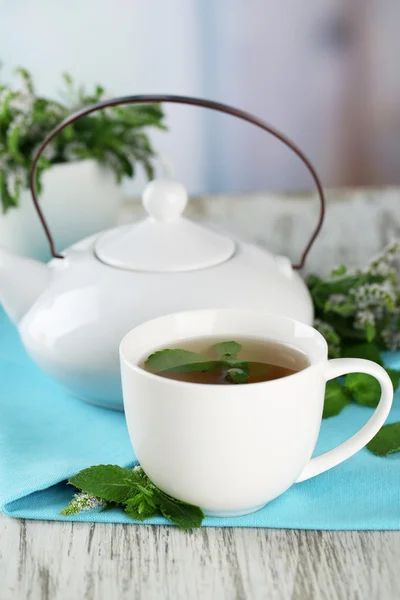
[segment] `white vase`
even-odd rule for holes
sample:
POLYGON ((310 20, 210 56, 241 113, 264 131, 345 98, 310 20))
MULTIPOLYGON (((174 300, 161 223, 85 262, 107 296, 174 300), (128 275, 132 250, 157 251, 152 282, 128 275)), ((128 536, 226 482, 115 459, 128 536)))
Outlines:
MULTIPOLYGON (((42 177, 43 188, 40 197, 40 203, 59 251, 87 236, 117 224, 122 198, 122 192, 115 179, 113 172, 98 165, 95 161, 85 160, 52 166, 42 177)), ((44 261, 50 260, 50 253, 47 240, 33 204, 30 190, 26 189, 21 192, 19 208, 8 210, 7 214, 0 214, 0 246, 17 254, 31 257, 44 261)))

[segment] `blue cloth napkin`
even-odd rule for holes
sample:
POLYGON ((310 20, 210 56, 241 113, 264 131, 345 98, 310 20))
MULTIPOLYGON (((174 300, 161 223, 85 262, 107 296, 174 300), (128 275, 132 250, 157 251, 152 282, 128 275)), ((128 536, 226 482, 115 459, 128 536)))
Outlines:
MULTIPOLYGON (((73 494, 73 489, 65 484, 65 480, 87 466, 104 463, 131 466, 135 458, 128 436, 123 414, 91 406, 70 396, 36 367, 25 353, 16 331, 0 308, 0 505, 4 513, 18 518, 99 522, 132 523, 119 509, 106 512, 86 511, 74 517, 60 517, 60 510, 66 506, 73 494)), ((364 449, 349 460, 328 472, 308 481, 293 486, 290 490, 258 512, 242 517, 221 519, 208 517, 203 523, 207 526, 225 526, 338 530, 345 529, 374 530, 384 529, 393 530, 400 529, 400 454, 385 458, 376 457, 364 449)), ((323 421, 316 454, 326 451, 344 440, 361 427, 371 414, 371 409, 350 405, 339 416, 323 421)), ((400 395, 398 395, 388 422, 400 420, 400 395)), ((386 356, 388 365, 400 368, 400 352, 386 356)), ((163 518, 154 518, 149 521, 155 524, 168 524, 163 518)))

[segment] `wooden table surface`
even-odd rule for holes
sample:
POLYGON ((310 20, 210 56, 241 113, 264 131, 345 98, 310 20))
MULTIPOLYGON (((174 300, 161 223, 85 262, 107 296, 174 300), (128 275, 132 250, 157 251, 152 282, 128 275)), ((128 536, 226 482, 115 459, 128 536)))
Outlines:
POLYGON ((397 600, 400 596, 400 532, 332 532, 253 529, 207 528, 188 533, 172 527, 23 521, 0 516, 0 600, 159 600, 240 600, 244 599, 293 600, 397 600))
MULTIPOLYGON (((141 599, 158 600, 260 599, 309 600, 396 600, 400 598, 400 532, 329 532, 253 529, 205 528, 187 534, 172 527, 20 521, 0 516, 0 600, 132 600, 141 599)), ((393 237, 400 237, 400 189, 346 190, 329 192, 326 225, 308 264, 308 271, 323 272, 343 261, 350 265, 366 264, 370 257, 393 237)), ((310 196, 288 197, 270 194, 260 194, 247 197, 224 197, 205 199, 192 203, 189 212, 195 217, 209 219, 277 252, 282 252, 297 259, 317 212, 316 199, 310 196)), ((128 219, 138 211, 128 207, 128 219)))

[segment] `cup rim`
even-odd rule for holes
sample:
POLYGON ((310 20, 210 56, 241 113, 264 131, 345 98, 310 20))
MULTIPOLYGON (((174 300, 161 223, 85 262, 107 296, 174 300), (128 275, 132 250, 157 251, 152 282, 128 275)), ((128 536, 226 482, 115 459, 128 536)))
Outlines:
MULTIPOLYGON (((278 384, 289 379, 297 378, 303 376, 308 373, 322 362, 326 361, 328 356, 328 345, 325 339, 320 332, 310 325, 304 323, 292 318, 265 311, 256 310, 221 308, 223 309, 200 309, 181 311, 166 314, 144 322, 128 331, 122 339, 119 348, 120 362, 130 368, 133 372, 157 381, 161 380, 167 385, 190 386, 194 386, 198 388, 234 390, 257 386, 278 384), (316 338, 322 343, 323 351, 320 358, 312 362, 307 366, 299 371, 278 379, 251 383, 244 386, 240 385, 234 386, 222 386, 219 384, 206 384, 182 381, 173 379, 163 378, 156 374, 144 369, 135 362, 127 357, 126 347, 128 342, 134 334, 140 334, 141 329, 145 330, 147 326, 152 325, 172 317, 195 316, 199 316, 211 313, 209 312, 242 315, 258 315, 262 318, 271 318, 296 325, 298 324, 302 327, 312 331, 316 338)), ((148 350, 154 352, 154 346, 148 350)))

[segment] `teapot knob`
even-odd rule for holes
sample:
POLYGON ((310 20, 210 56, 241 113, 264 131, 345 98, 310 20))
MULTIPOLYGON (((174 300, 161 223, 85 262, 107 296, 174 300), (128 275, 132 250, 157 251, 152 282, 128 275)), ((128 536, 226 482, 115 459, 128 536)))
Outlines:
POLYGON ((158 221, 162 221, 166 222, 179 220, 187 204, 188 198, 186 189, 180 182, 169 180, 160 180, 151 181, 146 187, 143 194, 142 203, 149 216, 158 221))

